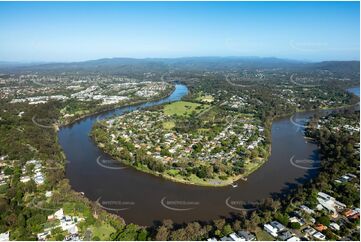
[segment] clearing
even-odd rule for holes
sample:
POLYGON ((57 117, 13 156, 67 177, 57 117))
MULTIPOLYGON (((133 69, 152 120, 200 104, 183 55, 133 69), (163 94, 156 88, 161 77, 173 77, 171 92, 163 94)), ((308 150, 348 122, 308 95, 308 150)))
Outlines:
POLYGON ((190 116, 193 112, 198 113, 202 111, 208 107, 210 105, 203 105, 201 104, 184 101, 178 101, 164 106, 164 112, 165 114, 170 116, 174 115, 183 116, 190 116))

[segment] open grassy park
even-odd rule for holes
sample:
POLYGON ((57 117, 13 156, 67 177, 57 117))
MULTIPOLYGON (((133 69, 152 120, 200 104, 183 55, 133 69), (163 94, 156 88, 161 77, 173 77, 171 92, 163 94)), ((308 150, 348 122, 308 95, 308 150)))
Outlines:
POLYGON ((171 103, 164 106, 164 114, 171 116, 173 115, 182 116, 190 116, 193 112, 198 113, 206 109, 210 105, 204 105, 196 103, 184 101, 179 101, 177 102, 171 103))

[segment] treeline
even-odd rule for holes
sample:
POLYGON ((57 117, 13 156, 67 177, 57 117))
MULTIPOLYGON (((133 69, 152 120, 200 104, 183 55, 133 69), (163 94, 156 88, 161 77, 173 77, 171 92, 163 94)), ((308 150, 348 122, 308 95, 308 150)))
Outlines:
MULTIPOLYGON (((316 128, 316 122, 321 119, 316 117, 311 122, 311 127, 307 131, 307 135, 315 139, 319 145, 322 156, 323 157, 322 170, 315 183, 320 190, 333 191, 336 198, 347 205, 352 206, 359 207, 360 200, 359 185, 358 187, 359 180, 360 152, 359 147, 360 137, 360 133, 356 131, 352 133, 341 128, 336 130, 332 125, 322 125, 321 128, 316 128), (333 181, 348 173, 354 174, 358 177, 358 181, 349 182, 338 184, 333 181)), ((360 111, 353 111, 347 110, 336 113, 327 116, 336 120, 340 118, 342 119, 340 125, 341 127, 348 124, 353 123, 359 124, 360 111)))

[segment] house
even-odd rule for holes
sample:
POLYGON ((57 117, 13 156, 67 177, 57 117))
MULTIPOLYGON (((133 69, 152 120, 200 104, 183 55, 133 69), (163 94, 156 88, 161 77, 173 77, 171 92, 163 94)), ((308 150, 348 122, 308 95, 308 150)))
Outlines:
POLYGON ((34 180, 37 185, 42 185, 44 182, 44 178, 42 174, 41 173, 37 173, 34 177, 34 180))
POLYGON ((217 239, 213 237, 212 238, 208 238, 207 241, 217 241, 217 239))
POLYGON ((312 236, 317 239, 320 240, 325 240, 326 238, 327 237, 323 234, 319 232, 317 232, 312 235, 312 236))
POLYGON ((297 218, 299 217, 294 216, 294 217, 289 218, 289 222, 293 223, 297 223, 301 225, 300 226, 304 225, 304 223, 303 219, 297 218))
POLYGON ((359 217, 359 209, 352 209, 354 210, 349 209, 345 211, 344 214, 347 218, 352 219, 358 219, 359 217))
POLYGON ((234 241, 229 237, 225 236, 221 238, 221 241, 234 241))
POLYGON ((316 223, 316 219, 312 217, 308 220, 313 224, 315 224, 316 223))
POLYGON ((4 156, 0 156, 0 161, 4 161, 8 156, 9 155, 2 155, 4 156))
POLYGON ((317 199, 320 205, 324 208, 330 212, 334 213, 332 214, 337 214, 337 209, 341 209, 341 210, 346 208, 346 205, 342 203, 337 201, 336 199, 331 196, 327 194, 322 192, 318 192, 317 199))
POLYGON ((231 233, 229 236, 232 240, 233 241, 245 241, 245 239, 240 237, 241 236, 237 236, 239 235, 235 233, 231 233))
POLYGON ((314 228, 310 227, 306 227, 303 231, 305 234, 306 232, 306 235, 312 236, 313 234, 317 232, 314 228))
POLYGON ((72 234, 70 235, 65 237, 64 240, 65 241, 80 241, 80 239, 78 234, 72 234))
POLYGON ((277 221, 273 221, 269 223, 271 224, 270 225, 277 229, 277 232, 280 232, 286 230, 285 226, 284 226, 280 223, 277 221))
POLYGON ((289 238, 293 237, 293 235, 290 231, 286 230, 281 232, 278 234, 278 239, 283 241, 287 241, 289 238))
POLYGON ((330 223, 329 227, 334 230, 339 231, 340 230, 340 226, 338 224, 333 222, 334 223, 330 223))
POLYGON ((316 230, 321 232, 325 230, 327 230, 327 226, 326 226, 322 224, 317 224, 315 227, 316 230))
POLYGON ((264 230, 274 237, 277 237, 278 236, 277 232, 278 232, 276 228, 275 229, 272 225, 268 224, 265 224, 264 226, 264 230))
POLYGON ((78 234, 78 229, 76 225, 77 224, 70 224, 72 225, 65 227, 67 228, 63 230, 66 230, 70 233, 68 234, 74 235, 78 234))
POLYGON ((300 206, 301 210, 302 210, 307 213, 310 214, 316 213, 313 211, 315 210, 313 210, 308 207, 304 205, 302 205, 300 206))
POLYGON ((28 176, 23 176, 20 178, 20 182, 21 182, 25 183, 30 181, 32 179, 28 176))
POLYGON ((2 233, 0 235, 0 241, 9 241, 10 240, 9 236, 10 238, 10 231, 6 231, 8 232, 2 233))
POLYGON ((38 233, 37 236, 38 240, 41 241, 45 241, 48 235, 51 235, 51 231, 44 231, 46 232, 38 233))
POLYGON ((237 232, 239 233, 238 234, 240 237, 245 239, 245 241, 256 241, 257 239, 255 235, 247 231, 241 230, 237 232))
POLYGON ((54 213, 54 217, 59 220, 60 220, 64 217, 64 213, 62 208, 60 209, 54 213))
POLYGON ((360 218, 360 214, 358 213, 357 213, 353 214, 354 215, 347 217, 351 220, 358 220, 360 218))
POLYGON ((289 238, 285 241, 300 241, 300 238, 296 237, 297 236, 293 236, 289 238))

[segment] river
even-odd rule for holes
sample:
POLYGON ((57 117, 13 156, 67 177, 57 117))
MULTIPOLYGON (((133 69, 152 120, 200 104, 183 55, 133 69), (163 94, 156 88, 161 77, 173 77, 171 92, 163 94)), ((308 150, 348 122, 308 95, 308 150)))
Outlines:
POLYGON ((176 183, 148 174, 136 170, 130 167, 125 167, 118 163, 112 162, 110 157, 100 150, 89 136, 92 127, 96 121, 126 112, 163 103, 179 100, 188 93, 187 87, 178 83, 175 90, 170 96, 159 101, 144 104, 121 108, 87 117, 60 129, 58 135, 60 144, 69 162, 66 167, 66 175, 73 189, 79 192, 84 192, 86 197, 93 201, 97 201, 103 208, 120 216, 128 223, 134 223, 142 225, 151 225, 166 218, 172 219, 176 223, 192 221, 208 221, 223 216, 227 216, 248 209, 256 209, 258 201, 268 197, 286 193, 291 189, 317 175, 319 161, 317 145, 307 141, 304 136, 304 124, 313 113, 311 112, 297 114, 291 117, 283 118, 274 121, 272 125, 272 151, 269 160, 260 168, 249 176, 247 181, 237 181, 238 187, 205 187, 176 183))

